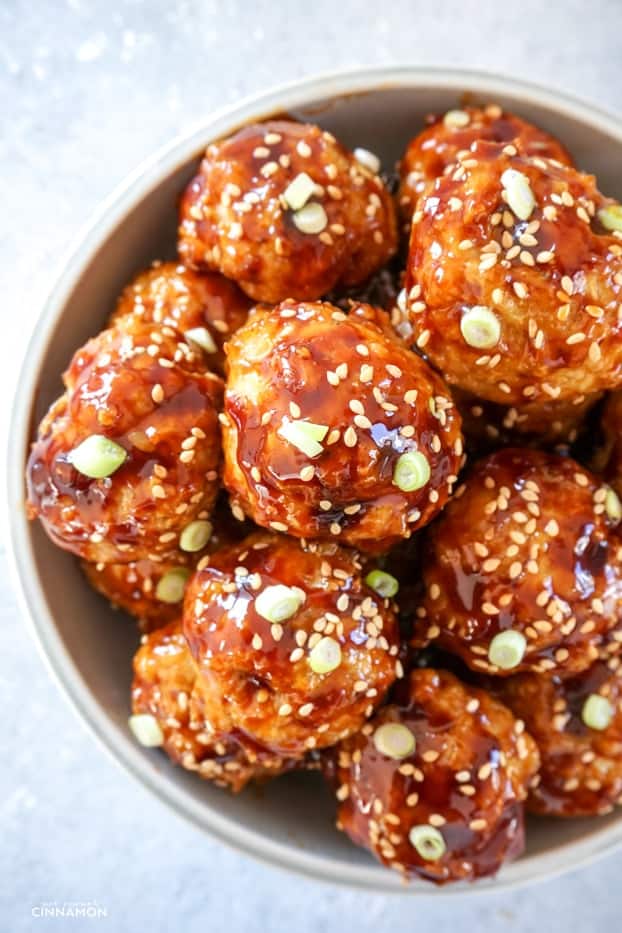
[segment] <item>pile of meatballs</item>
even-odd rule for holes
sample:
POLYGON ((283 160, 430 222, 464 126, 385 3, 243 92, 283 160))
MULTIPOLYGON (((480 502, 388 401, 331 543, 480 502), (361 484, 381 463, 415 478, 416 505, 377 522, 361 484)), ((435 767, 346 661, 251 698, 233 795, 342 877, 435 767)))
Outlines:
POLYGON ((143 636, 134 660, 130 728, 141 745, 161 747, 176 764, 231 791, 298 769, 320 769, 335 791, 338 827, 395 871, 441 884, 492 874, 524 848, 524 812, 566 817, 606 814, 622 799, 622 205, 603 195, 556 138, 491 104, 436 115, 409 143, 396 172, 384 173, 374 152, 347 148, 319 126, 284 120, 260 122, 208 146, 195 177, 179 199, 178 261, 157 262, 125 287, 105 329, 77 350, 63 376, 64 391, 40 424, 27 465, 28 509, 56 544, 78 556, 91 585, 138 621, 143 636))

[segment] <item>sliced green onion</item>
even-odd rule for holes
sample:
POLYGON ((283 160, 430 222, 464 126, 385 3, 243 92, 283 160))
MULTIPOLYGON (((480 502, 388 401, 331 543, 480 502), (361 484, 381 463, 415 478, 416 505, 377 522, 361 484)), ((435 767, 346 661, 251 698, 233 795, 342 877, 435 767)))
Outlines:
POLYGON ((84 475, 90 478, 104 478, 109 476, 113 473, 123 464, 127 457, 127 451, 117 443, 102 435, 91 435, 69 453, 67 458, 74 468, 84 475))
POLYGON ((536 201, 527 176, 517 170, 511 169, 507 169, 501 176, 501 181, 504 187, 506 198, 508 205, 515 215, 522 220, 528 220, 536 205, 536 201))
POLYGON ((165 573, 158 582, 155 591, 156 598, 161 601, 166 603, 173 604, 180 602, 183 598, 186 586, 190 573, 189 568, 179 567, 171 570, 165 573))
POLYGON ((444 839, 439 830, 434 827, 425 824, 412 827, 409 833, 409 841, 416 850, 420 857, 428 861, 436 861, 442 857, 446 851, 446 845, 444 839))
POLYGON ((181 550, 189 553, 200 551, 208 542, 211 536, 213 528, 212 524, 206 520, 197 520, 188 524, 182 531, 180 535, 179 544, 181 550))
POLYGON ((399 760, 409 756, 415 751, 416 741, 414 735, 404 724, 389 722, 383 724, 376 729, 373 735, 373 741, 376 748, 382 755, 395 760, 399 760))
POLYGON ((597 214, 599 220, 606 229, 613 232, 622 232, 622 204, 614 204, 599 210, 597 214))
POLYGON ((137 714, 129 717, 128 721, 128 725, 138 742, 145 747, 157 747, 162 745, 164 741, 164 735, 158 722, 154 716, 149 714, 137 714))
POLYGON ((488 658, 491 664, 504 670, 509 670, 518 666, 521 662, 524 656, 526 649, 526 640, 521 632, 509 629, 495 635, 490 643, 488 653, 488 658))
POLYGON ((377 593, 384 598, 391 598, 396 595, 399 589, 399 582, 395 577, 388 573, 379 569, 375 569, 365 576, 365 583, 377 593))
POLYGON ((310 667, 315 673, 322 674, 330 673, 341 665, 342 655, 340 644, 333 638, 326 636, 320 639, 310 652, 308 659, 310 667))
POLYGON ((292 216, 295 225, 300 232, 307 234, 318 234, 324 230, 328 223, 328 218, 325 210, 323 206, 317 202, 311 202, 295 212, 292 216))
POLYGON ((583 705, 581 714, 583 722, 590 728, 599 731, 605 731, 609 726, 613 718, 614 711, 609 701, 604 697, 598 694, 590 694, 583 705))
POLYGON ((465 341, 469 346, 479 349, 489 349, 497 345, 501 334, 500 322, 496 315, 487 307, 476 305, 463 314, 460 323, 460 330, 465 341))
POLYGON ((409 492, 417 490, 426 485, 430 478, 431 474, 429 462, 423 453, 419 451, 411 451, 403 454, 399 457, 394 468, 393 479, 393 483, 404 492, 409 492))
POLYGON ((208 354, 216 353, 218 348, 210 331, 205 327, 196 327, 188 330, 184 332, 184 337, 188 340, 197 345, 208 354))
POLYGON ((324 449, 321 442, 328 432, 328 426, 302 420, 292 420, 283 422, 277 433, 307 456, 311 458, 315 457, 322 453, 324 449))
POLYGON ((378 156, 374 153, 362 147, 357 147, 352 151, 356 161, 368 169, 374 174, 378 174, 381 167, 381 162, 378 156))
POLYGON ((303 591, 297 587, 291 587, 279 584, 266 587, 255 599, 255 609, 258 614, 272 623, 280 623, 292 617, 298 610, 304 602, 306 597, 303 591))
POLYGON ((315 183, 306 172, 300 172, 290 183, 285 190, 283 196, 288 205, 292 210, 297 211, 304 207, 314 192, 315 188, 315 183))

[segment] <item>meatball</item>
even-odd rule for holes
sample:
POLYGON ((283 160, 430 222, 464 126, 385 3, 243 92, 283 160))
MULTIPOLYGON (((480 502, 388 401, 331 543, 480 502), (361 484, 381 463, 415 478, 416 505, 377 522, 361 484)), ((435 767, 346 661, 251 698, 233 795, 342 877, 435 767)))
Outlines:
POLYGON ((484 108, 468 107, 429 118, 427 127, 410 141, 400 165, 400 187, 398 196, 401 213, 408 231, 418 198, 430 183, 447 172, 456 161, 459 154, 467 155, 476 141, 481 140, 505 144, 515 141, 527 155, 552 159, 564 164, 572 165, 571 157, 555 138, 514 114, 503 111, 498 105, 492 104, 484 108))
POLYGON ((260 525, 296 536, 339 540, 371 552, 385 550, 426 523, 445 505, 462 463, 460 420, 444 382, 419 358, 385 330, 386 314, 374 309, 357 308, 348 316, 328 304, 288 302, 269 312, 255 312, 228 344, 228 377, 223 418, 224 482, 232 495, 234 508, 251 516, 260 525))
POLYGON ((122 292, 111 319, 112 324, 129 314, 142 322, 172 327, 181 332, 193 348, 199 348, 204 354, 208 368, 222 375, 224 363, 223 342, 245 322, 251 302, 235 284, 216 273, 200 274, 174 262, 157 262, 151 268, 137 276, 122 292))
POLYGON ((158 561, 145 559, 128 563, 82 563, 83 569, 91 585, 115 607, 123 610, 138 619, 141 630, 150 631, 178 618, 182 610, 183 597, 188 580, 203 557, 226 545, 239 540, 250 531, 251 525, 234 520, 228 508, 218 506, 208 522, 211 527, 209 539, 202 549, 191 554, 180 550, 167 559, 158 561))
POLYGON ((475 453, 483 453, 490 449, 517 444, 543 447, 555 445, 571 445, 576 442, 585 425, 586 417, 600 399, 600 394, 593 394, 586 397, 578 396, 572 400, 528 403, 520 406, 501 406, 475 397, 455 388, 452 393, 457 407, 461 414, 466 445, 468 450, 475 453))
POLYGON ((601 422, 604 444, 596 453, 596 461, 593 466, 598 472, 602 472, 615 490, 622 497, 622 392, 615 392, 610 395, 605 403, 602 415, 601 422))
POLYGON ((442 647, 460 656, 471 669, 501 675, 522 671, 568 675, 589 668, 622 616, 622 548, 615 533, 622 511, 617 495, 571 459, 531 450, 505 449, 477 463, 431 533, 424 551, 423 575, 425 591, 415 638, 420 641, 437 640, 442 647))
POLYGON ((174 555, 179 548, 190 553, 201 548, 208 527, 207 520, 218 490, 218 472, 221 448, 217 413, 223 387, 220 378, 200 368, 200 360, 176 332, 162 327, 155 333, 151 326, 128 318, 90 340, 76 353, 64 377, 66 391, 43 419, 27 465, 29 517, 38 516, 54 543, 91 562, 128 562, 174 555))
POLYGON ((391 599, 380 595, 363 581, 358 555, 331 542, 303 544, 283 536, 260 532, 207 558, 189 584, 184 603, 184 631, 203 678, 206 716, 218 731, 244 735, 276 754, 299 758, 310 749, 326 747, 357 730, 371 714, 402 669, 398 659, 399 635, 391 599))
POLYGON ((531 790, 527 806, 534 813, 571 817, 608 813, 616 803, 622 803, 622 667, 616 657, 607 664, 598 662, 586 671, 568 679, 523 674, 503 681, 499 689, 501 699, 523 720, 539 747, 541 758, 540 781, 531 790))
POLYGON ((293 767, 294 763, 241 743, 235 737, 218 735, 205 717, 201 681, 183 635, 180 622, 176 621, 144 638, 134 660, 134 677, 132 687, 132 714, 129 724, 139 742, 150 747, 161 746, 174 762, 208 780, 238 793, 250 780, 273 777, 293 767))
POLYGON ((147 559, 125 563, 94 563, 82 562, 82 568, 91 586, 109 601, 114 608, 122 609, 137 619, 143 631, 150 631, 166 624, 179 617, 187 582, 192 572, 192 556, 181 551, 177 555, 161 562, 147 559))
POLYGON ((397 226, 392 198, 377 174, 360 162, 329 133, 316 126, 286 121, 274 121, 247 126, 228 139, 209 145, 197 176, 188 185, 180 205, 179 252, 182 260, 193 268, 217 270, 236 282, 254 300, 277 303, 289 297, 314 301, 338 285, 347 288, 364 282, 391 257, 397 247, 397 226))
POLYGON ((515 146, 478 142, 452 173, 440 177, 422 198, 414 215, 404 292, 398 300, 414 330, 415 343, 453 386, 502 405, 570 400, 622 384, 622 319, 618 311, 622 297, 622 242, 619 231, 609 232, 611 210, 620 210, 598 192, 594 178, 553 162, 524 155, 515 146))
POLYGON ((437 883, 470 879, 495 873, 503 861, 519 854, 523 848, 523 801, 539 764, 536 745, 508 709, 481 689, 468 688, 449 672, 426 668, 414 671, 400 686, 393 703, 382 708, 359 732, 342 742, 335 751, 334 777, 337 787, 338 825, 356 843, 370 849, 381 862, 407 876, 416 875, 437 883))

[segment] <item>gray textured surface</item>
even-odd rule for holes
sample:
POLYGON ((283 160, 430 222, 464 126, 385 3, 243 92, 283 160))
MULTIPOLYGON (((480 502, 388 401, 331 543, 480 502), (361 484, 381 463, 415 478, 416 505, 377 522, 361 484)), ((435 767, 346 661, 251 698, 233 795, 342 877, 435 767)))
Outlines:
MULTIPOLYGON (((620 107, 622 76, 619 45, 622 5, 615 0, 500 3, 495 1, 356 3, 350 0, 190 2, 179 0, 67 0, 4 0, 0 6, 0 198, 3 359, 0 369, 4 400, 13 394, 17 362, 41 301, 68 244, 100 200, 144 156, 216 107, 271 84, 333 68, 376 63, 453 64, 503 71, 576 92, 610 108, 620 107)), ((465 902, 389 899, 327 887, 283 874, 236 855, 178 821, 121 772, 86 735, 52 683, 21 622, 3 563, 0 567, 0 622, 2 636, 0 762, 0 930, 10 933, 45 928, 132 930, 210 930, 255 933, 360 930, 474 931, 599 930, 619 927, 622 855, 571 876, 512 895, 474 898, 465 902), (107 909, 107 920, 33 920, 32 907, 46 901, 95 901, 107 909)), ((3 405, 0 417, 4 435, 8 405, 3 405)))

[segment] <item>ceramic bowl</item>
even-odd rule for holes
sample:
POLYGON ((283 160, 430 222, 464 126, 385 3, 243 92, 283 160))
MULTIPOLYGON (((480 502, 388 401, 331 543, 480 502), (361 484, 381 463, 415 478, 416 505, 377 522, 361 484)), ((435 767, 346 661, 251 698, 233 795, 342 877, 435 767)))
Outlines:
POLYGON ((215 837, 261 859, 318 878, 383 892, 463 896, 542 879, 578 866, 622 844, 622 812, 598 819, 529 822, 527 851, 520 859, 504 867, 496 878, 440 889, 420 881, 407 885, 334 829, 334 802, 317 774, 291 775, 234 797, 171 765, 163 753, 138 747, 127 729, 132 656, 138 640, 135 626, 91 590, 73 557, 52 545, 38 523, 27 523, 24 504, 24 462, 34 428, 50 403, 61 391, 60 375, 75 349, 102 327, 118 293, 131 276, 155 259, 174 257, 177 197, 194 172, 204 146, 249 121, 284 112, 321 124, 350 147, 363 146, 379 154, 385 167, 393 164, 428 112, 448 110, 466 102, 497 102, 560 137, 581 168, 597 174, 602 191, 622 199, 622 121, 562 94, 516 81, 472 72, 410 68, 369 69, 315 78, 267 92, 209 117, 193 133, 175 141, 139 167, 101 209, 74 249, 43 309, 27 351, 15 398, 8 466, 9 510, 14 566, 23 602, 24 615, 30 618, 41 647, 55 675, 81 716, 114 757, 163 803, 215 837))

